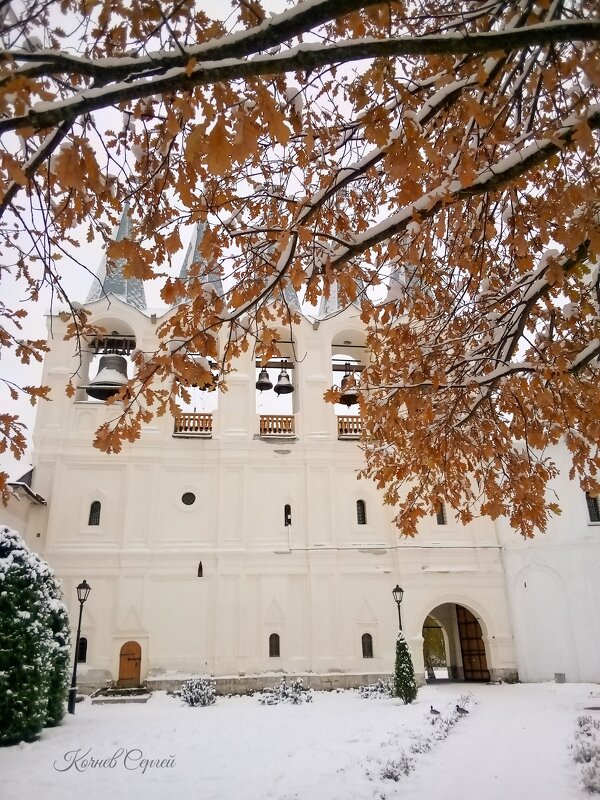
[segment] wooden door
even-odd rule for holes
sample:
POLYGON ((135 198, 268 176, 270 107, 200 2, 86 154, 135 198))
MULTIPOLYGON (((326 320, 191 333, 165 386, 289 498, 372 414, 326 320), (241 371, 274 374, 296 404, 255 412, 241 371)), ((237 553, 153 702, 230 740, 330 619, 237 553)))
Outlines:
POLYGON ((484 643, 482 637, 482 632, 479 623, 472 613, 462 606, 457 605, 456 608, 464 675, 464 680, 471 681, 490 681, 490 675, 488 670, 484 643))
POLYGON ((140 685, 141 660, 141 648, 138 642, 133 641, 129 641, 122 646, 120 651, 119 674, 118 683, 120 687, 127 688, 136 687, 140 685))

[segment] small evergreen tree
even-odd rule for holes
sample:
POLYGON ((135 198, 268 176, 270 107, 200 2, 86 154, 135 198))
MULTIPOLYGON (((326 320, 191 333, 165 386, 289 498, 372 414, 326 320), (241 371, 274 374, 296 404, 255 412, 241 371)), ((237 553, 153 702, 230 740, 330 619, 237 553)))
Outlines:
POLYGON ((46 724, 55 724, 62 718, 68 672, 69 630, 66 610, 60 599, 60 589, 52 571, 44 561, 30 551, 17 533, 3 526, 0 530, 0 746, 33 739, 46 724))
POLYGON ((396 654, 393 684, 393 695, 402 699, 405 704, 412 703, 416 698, 418 691, 414 673, 414 668, 406 640, 402 630, 399 630, 396 643, 396 654))

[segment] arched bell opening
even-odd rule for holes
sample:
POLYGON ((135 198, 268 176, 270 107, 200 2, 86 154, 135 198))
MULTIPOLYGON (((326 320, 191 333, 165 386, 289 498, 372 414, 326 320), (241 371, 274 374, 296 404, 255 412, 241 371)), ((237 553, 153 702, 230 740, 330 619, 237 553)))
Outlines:
POLYGON ((219 397, 218 382, 218 365, 214 358, 207 356, 195 348, 193 343, 180 339, 174 339, 169 342, 169 350, 174 361, 173 367, 180 379, 181 390, 177 403, 183 414, 195 413, 211 414, 217 410, 219 397))
POLYGON ((331 346, 331 385, 341 391, 340 400, 333 406, 338 425, 338 438, 357 438, 361 433, 359 399, 360 393, 358 388, 361 373, 368 361, 368 354, 364 334, 351 330, 340 331, 333 339, 331 346))
POLYGON ((274 344, 278 352, 266 361, 258 357, 255 362, 256 413, 260 416, 260 435, 267 433, 277 434, 286 433, 294 434, 294 418, 299 409, 298 375, 297 364, 297 349, 295 341, 291 339, 289 332, 280 331, 274 344))
POLYGON ((82 353, 82 365, 79 372, 83 379, 75 398, 80 401, 89 401, 104 402, 116 395, 134 374, 133 355, 136 349, 136 338, 134 332, 126 325, 116 320, 110 320, 97 323, 107 331, 87 341, 82 353))
POLYGON ((427 683, 443 680, 488 682, 490 678, 488 655, 486 644, 487 635, 482 626, 481 619, 463 605, 452 603, 444 603, 433 609, 425 619, 422 630, 425 676, 427 683))

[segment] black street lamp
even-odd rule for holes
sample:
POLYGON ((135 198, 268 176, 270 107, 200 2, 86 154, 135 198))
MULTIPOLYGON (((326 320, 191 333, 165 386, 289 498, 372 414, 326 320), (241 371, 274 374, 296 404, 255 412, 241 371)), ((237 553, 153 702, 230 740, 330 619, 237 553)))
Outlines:
POLYGON ((77 688, 76 684, 77 676, 77 669, 82 617, 83 606, 86 601, 91 590, 91 588, 85 579, 76 587, 78 600, 80 604, 78 624, 76 639, 74 661, 71 685, 68 698, 68 712, 73 715, 75 711, 77 688))
POLYGON ((396 603, 397 604, 398 614, 399 630, 402 630, 401 611, 401 603, 403 598, 404 590, 397 584, 395 588, 392 591, 393 596, 396 603))

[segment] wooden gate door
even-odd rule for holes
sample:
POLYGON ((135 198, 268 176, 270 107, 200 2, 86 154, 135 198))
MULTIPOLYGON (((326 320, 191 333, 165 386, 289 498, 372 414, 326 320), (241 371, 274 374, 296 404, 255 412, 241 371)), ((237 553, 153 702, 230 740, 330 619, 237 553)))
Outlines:
POLYGON ((488 670, 484 643, 482 637, 482 632, 479 623, 470 611, 457 604, 456 608, 464 674, 464 679, 468 681, 490 681, 490 675, 488 670))
POLYGON ((138 687, 140 684, 141 662, 141 648, 138 642, 133 641, 129 641, 122 646, 120 652, 119 673, 118 686, 125 688, 138 687))

